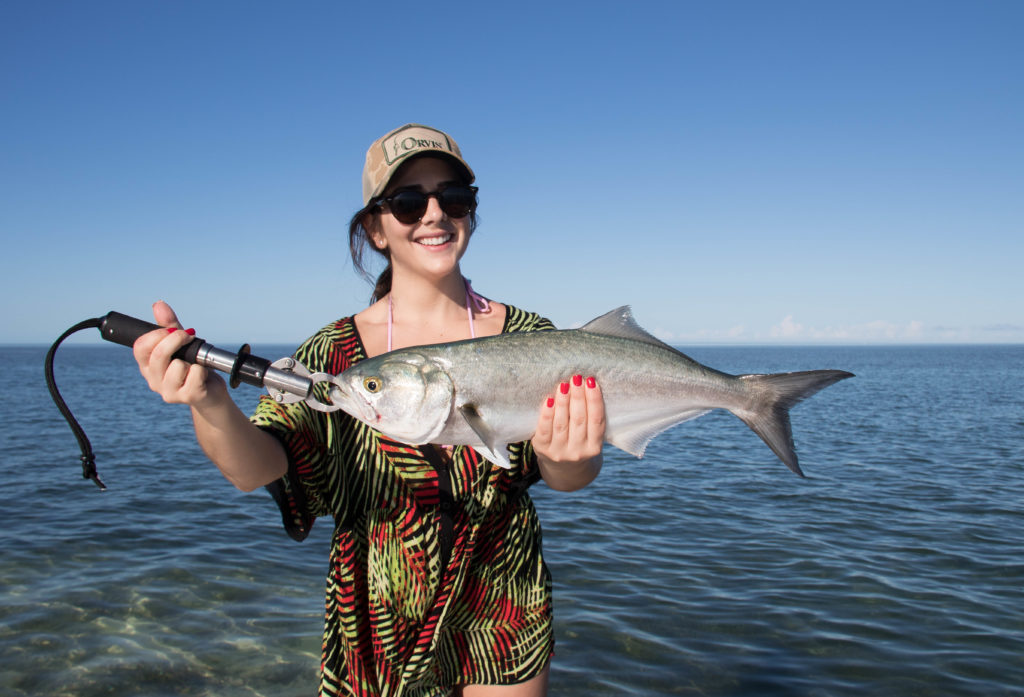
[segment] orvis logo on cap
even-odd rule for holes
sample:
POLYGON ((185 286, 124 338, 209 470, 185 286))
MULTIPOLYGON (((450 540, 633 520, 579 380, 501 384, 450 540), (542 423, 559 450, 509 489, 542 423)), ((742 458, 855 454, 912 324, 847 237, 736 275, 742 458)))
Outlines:
POLYGON ((448 139, 443 133, 423 128, 404 129, 386 140, 382 144, 388 166, 409 155, 422 150, 440 150, 453 153, 454 151, 448 139))

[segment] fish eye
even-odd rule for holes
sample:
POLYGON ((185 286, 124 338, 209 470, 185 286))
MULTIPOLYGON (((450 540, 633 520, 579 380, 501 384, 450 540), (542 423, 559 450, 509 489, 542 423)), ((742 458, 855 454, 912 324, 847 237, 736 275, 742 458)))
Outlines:
POLYGON ((367 392, 375 394, 375 393, 379 392, 382 387, 382 381, 376 377, 368 377, 363 380, 363 385, 367 392))

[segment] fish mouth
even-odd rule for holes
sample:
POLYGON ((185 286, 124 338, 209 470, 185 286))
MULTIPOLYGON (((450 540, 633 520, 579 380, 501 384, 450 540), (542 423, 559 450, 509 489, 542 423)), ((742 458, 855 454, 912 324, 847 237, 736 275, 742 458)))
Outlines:
POLYGON ((333 383, 330 388, 327 395, 332 405, 348 411, 344 408, 352 403, 350 396, 341 386, 336 383, 333 383))
POLYGON ((353 394, 346 391, 343 386, 333 383, 327 395, 333 404, 349 414, 368 423, 380 423, 382 416, 365 397, 357 393, 353 394))

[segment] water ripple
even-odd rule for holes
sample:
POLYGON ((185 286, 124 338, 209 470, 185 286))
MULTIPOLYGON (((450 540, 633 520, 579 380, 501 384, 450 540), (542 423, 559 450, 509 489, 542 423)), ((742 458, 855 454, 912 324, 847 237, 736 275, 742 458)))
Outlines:
MULTIPOLYGON (((800 406, 793 413, 795 439, 809 480, 794 478, 747 428, 730 414, 714 413, 657 437, 641 462, 610 448, 603 474, 593 486, 567 496, 536 486, 533 493, 544 525, 545 554, 555 579, 556 651, 551 693, 561 695, 841 696, 1022 694, 1024 682, 1024 401, 1024 347, 824 348, 807 349, 700 349, 693 357, 734 373, 842 366, 858 374, 800 406)), ((72 347, 58 365, 62 389, 92 437, 109 491, 103 494, 79 478, 74 441, 40 387, 41 349, 7 349, 6 359, 27 389, 22 399, 2 401, 2 483, 18 513, 0 533, 0 682, 6 695, 296 695, 313 693, 318 658, 329 526, 317 525, 310 541, 296 546, 280 530, 279 516, 264 494, 242 495, 218 478, 190 438, 187 412, 164 405, 147 392, 119 347, 72 347)), ((234 394, 250 407, 256 395, 242 388, 234 394)))

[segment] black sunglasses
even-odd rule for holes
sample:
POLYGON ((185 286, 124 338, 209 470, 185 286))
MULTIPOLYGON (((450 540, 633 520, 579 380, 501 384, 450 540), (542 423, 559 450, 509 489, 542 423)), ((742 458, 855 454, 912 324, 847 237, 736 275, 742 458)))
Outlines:
POLYGON ((433 192, 422 192, 414 190, 404 190, 378 200, 375 205, 379 207, 386 202, 390 211, 399 222, 408 225, 418 222, 426 212, 430 197, 436 197, 441 210, 451 219, 462 218, 474 211, 477 205, 476 195, 478 188, 474 186, 452 185, 433 192))

